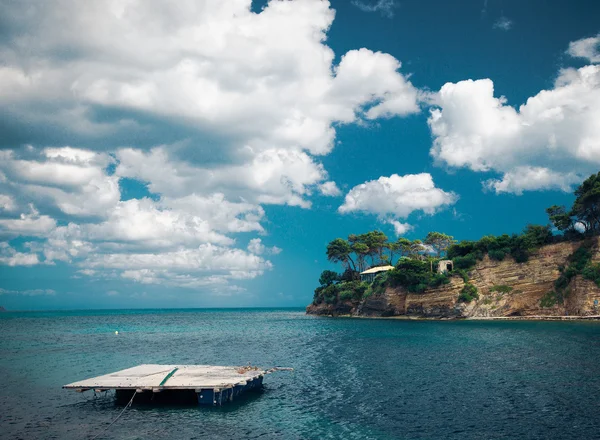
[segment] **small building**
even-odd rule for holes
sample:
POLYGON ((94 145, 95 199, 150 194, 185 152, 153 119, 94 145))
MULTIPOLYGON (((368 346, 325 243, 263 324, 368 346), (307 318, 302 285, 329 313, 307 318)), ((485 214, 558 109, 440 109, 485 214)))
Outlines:
POLYGON ((386 272, 390 270, 394 269, 394 266, 388 265, 386 266, 381 266, 373 267, 360 273, 360 277, 361 281, 372 283, 377 275, 383 272, 386 272))
POLYGON ((446 273, 453 270, 453 264, 452 260, 441 260, 440 262, 439 260, 437 272, 440 274, 446 273))

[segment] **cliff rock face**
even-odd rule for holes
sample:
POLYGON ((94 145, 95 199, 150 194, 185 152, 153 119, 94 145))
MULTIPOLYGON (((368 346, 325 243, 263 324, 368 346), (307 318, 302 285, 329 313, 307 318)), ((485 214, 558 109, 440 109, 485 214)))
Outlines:
MULTIPOLYGON (((530 256, 529 261, 525 263, 517 263, 509 257, 502 261, 494 261, 486 257, 469 272, 469 282, 478 288, 479 298, 469 303, 458 302, 458 298, 465 283, 459 276, 452 276, 449 284, 420 293, 410 293, 402 288, 387 288, 383 294, 368 297, 359 304, 346 303, 310 305, 307 309, 307 313, 323 315, 388 316, 407 316, 439 318, 494 317, 521 316, 583 316, 600 314, 600 288, 593 282, 585 279, 579 275, 573 278, 566 289, 566 295, 562 304, 558 300, 555 305, 542 307, 543 297, 554 290, 554 283, 560 275, 559 267, 568 266, 568 258, 582 243, 565 242, 546 246, 530 256)), ((600 262, 600 250, 597 238, 592 248, 594 263, 600 262)))

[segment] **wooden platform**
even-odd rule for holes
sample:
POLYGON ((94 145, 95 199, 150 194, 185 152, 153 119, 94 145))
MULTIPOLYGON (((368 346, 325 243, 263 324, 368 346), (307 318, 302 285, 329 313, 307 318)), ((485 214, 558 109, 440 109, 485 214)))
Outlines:
POLYGON ((81 392, 89 390, 104 391, 113 389, 119 392, 139 393, 150 392, 156 393, 174 390, 192 390, 197 394, 198 404, 217 405, 230 401, 245 391, 261 389, 264 375, 278 369, 264 370, 254 367, 217 366, 205 365, 170 365, 144 364, 135 367, 65 385, 63 388, 76 390, 81 392))

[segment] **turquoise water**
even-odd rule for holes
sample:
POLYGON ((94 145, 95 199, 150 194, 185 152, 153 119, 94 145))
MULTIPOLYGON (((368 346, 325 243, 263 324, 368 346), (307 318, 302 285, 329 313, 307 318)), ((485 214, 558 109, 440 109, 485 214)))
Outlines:
POLYGON ((394 320, 334 319, 305 316, 302 310, 173 310, 131 311, 96 311, 5 313, 0 316, 0 378, 0 432, 2 438, 89 439, 122 411, 111 396, 81 394, 61 389, 63 384, 144 363, 227 364, 295 367, 295 372, 267 376, 265 392, 222 408, 133 405, 115 425, 98 438, 113 439, 425 439, 585 439, 600 438, 600 323, 572 322, 419 322, 394 320))

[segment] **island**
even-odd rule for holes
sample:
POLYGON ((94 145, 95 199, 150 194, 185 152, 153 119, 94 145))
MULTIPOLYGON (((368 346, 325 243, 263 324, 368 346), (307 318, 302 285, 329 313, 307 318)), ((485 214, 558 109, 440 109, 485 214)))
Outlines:
POLYGON ((600 311, 600 173, 588 177, 575 191, 575 201, 571 209, 555 205, 547 209, 551 225, 527 225, 521 234, 486 236, 477 241, 455 241, 453 237, 439 232, 431 232, 422 240, 409 240, 402 237, 392 242, 381 230, 335 239, 327 245, 327 260, 341 265, 341 273, 327 269, 322 272, 312 301, 306 312, 313 315, 453 319, 464 318, 531 319, 548 319, 599 318, 600 311))

